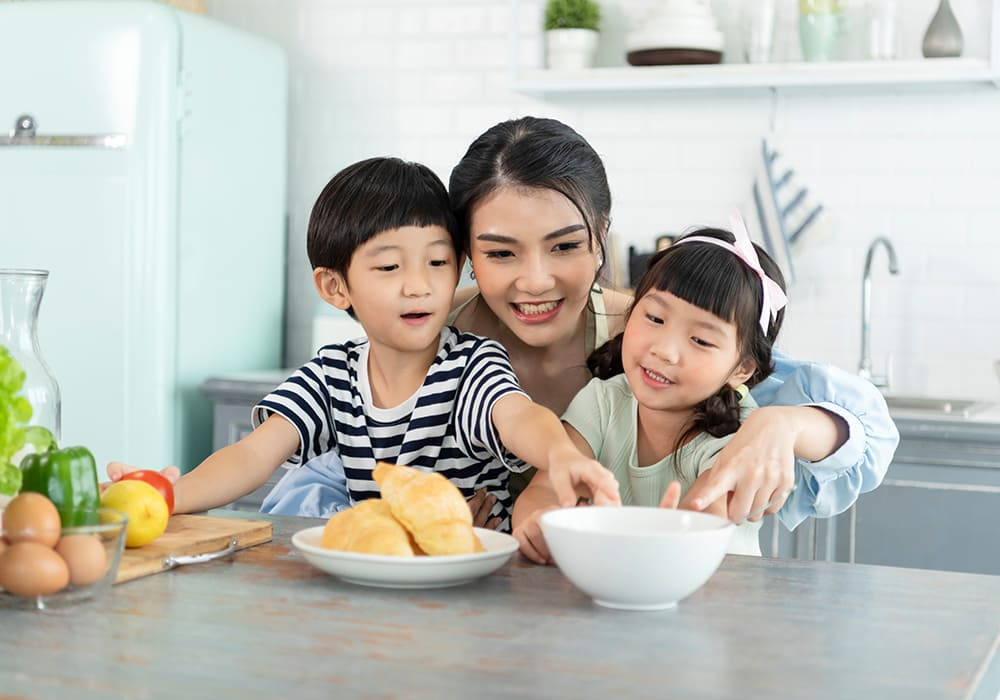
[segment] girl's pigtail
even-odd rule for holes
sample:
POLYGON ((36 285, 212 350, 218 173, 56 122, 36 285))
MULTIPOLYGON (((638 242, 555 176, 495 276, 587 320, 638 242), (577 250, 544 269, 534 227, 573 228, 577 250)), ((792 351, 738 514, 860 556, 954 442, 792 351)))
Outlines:
POLYGON ((694 420, 697 427, 715 437, 722 437, 734 433, 739 429, 741 422, 740 392, 726 385, 715 394, 706 399, 698 408, 694 420))
POLYGON ((586 363, 588 368, 593 376, 600 379, 608 379, 624 372, 622 356, 623 331, 593 351, 587 359, 586 363))

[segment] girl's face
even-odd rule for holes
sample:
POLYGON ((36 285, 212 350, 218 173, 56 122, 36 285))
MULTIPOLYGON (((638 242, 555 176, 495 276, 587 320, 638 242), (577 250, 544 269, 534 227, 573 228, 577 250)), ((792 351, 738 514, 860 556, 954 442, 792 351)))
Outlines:
POLYGON ((470 222, 470 260, 482 298, 496 315, 522 342, 534 347, 550 346, 574 334, 579 327, 595 277, 598 260, 582 216, 569 199, 557 192, 545 189, 527 190, 504 188, 484 199, 473 209, 470 222))
POLYGON ((737 387, 752 374, 754 367, 750 360, 741 361, 736 326, 667 292, 653 288, 636 302, 627 322, 623 337, 622 357, 625 374, 639 403, 649 409, 664 411, 687 411, 725 386, 737 387))

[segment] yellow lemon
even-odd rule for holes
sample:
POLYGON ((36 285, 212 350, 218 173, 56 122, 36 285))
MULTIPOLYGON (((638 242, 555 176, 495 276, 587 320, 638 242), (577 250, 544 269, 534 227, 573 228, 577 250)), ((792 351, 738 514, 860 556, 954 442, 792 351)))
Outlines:
POLYGON ((156 540, 166 529, 169 517, 169 511, 165 498, 152 486, 146 482, 134 480, 123 480, 111 484, 101 495, 102 506, 121 511, 128 516, 126 531, 126 547, 140 547, 156 540))

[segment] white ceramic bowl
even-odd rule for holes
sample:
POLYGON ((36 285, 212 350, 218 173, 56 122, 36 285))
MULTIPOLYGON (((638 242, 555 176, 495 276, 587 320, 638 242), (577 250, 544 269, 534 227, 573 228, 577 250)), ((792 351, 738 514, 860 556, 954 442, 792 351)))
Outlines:
POLYGON ((631 610, 655 610, 669 608, 701 587, 717 569, 725 555, 735 527, 722 518, 704 513, 648 507, 626 506, 622 507, 583 507, 554 510, 541 515, 540 525, 555 563, 571 582, 602 606, 631 610))

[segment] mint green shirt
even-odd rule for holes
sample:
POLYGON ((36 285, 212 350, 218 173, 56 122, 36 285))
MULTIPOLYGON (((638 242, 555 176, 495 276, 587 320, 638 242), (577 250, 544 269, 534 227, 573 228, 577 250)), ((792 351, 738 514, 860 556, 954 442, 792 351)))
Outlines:
MULTIPOLYGON (((717 438, 702 432, 680 448, 675 461, 673 452, 652 465, 639 466, 637 455, 637 402, 624 375, 619 375, 607 380, 593 379, 575 396, 562 418, 582 435, 590 446, 597 460, 612 471, 619 482, 623 505, 658 506, 669 483, 675 479, 682 485, 682 494, 688 490, 698 476, 713 465, 718 454, 733 436, 717 438)), ((738 525, 729 548, 729 553, 761 555, 758 537, 761 522, 738 525)), ((743 419, 758 405, 748 396, 741 401, 743 419)))

